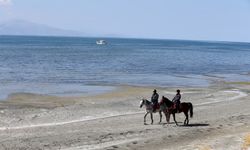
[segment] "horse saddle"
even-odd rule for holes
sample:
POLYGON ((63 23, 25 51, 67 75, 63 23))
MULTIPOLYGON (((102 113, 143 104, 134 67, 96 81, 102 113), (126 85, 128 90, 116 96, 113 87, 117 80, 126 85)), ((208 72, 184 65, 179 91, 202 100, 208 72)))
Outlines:
MULTIPOLYGON (((175 102, 170 108, 170 109, 175 110, 177 109, 177 104, 175 102)), ((179 106, 179 110, 181 106, 181 105, 180 103, 179 106)))
POLYGON ((177 109, 177 105, 178 104, 174 103, 171 108, 173 109, 177 109))
POLYGON ((159 109, 160 109, 160 104, 158 103, 154 105, 153 108, 154 110, 159 109))

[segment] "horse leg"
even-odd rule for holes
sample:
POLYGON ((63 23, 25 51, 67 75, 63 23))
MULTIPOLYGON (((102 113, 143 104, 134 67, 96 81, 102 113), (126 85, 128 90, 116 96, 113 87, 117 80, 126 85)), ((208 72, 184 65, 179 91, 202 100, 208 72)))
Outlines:
POLYGON ((187 112, 186 118, 187 120, 186 125, 190 124, 189 123, 189 119, 188 114, 187 112))
POLYGON ((185 111, 184 114, 185 116, 184 125, 186 125, 187 117, 185 111))
POLYGON ((171 115, 169 112, 167 115, 167 123, 170 123, 170 119, 171 115))
POLYGON ((165 115, 167 123, 170 123, 170 113, 166 112, 165 111, 165 115))
POLYGON ((153 124, 153 113, 150 113, 151 117, 151 124, 153 124))
POLYGON ((173 113, 173 118, 177 126, 178 126, 178 124, 175 118, 175 113, 173 113))
POLYGON ((159 125, 161 123, 162 119, 162 114, 160 110, 159 112, 160 118, 159 125))
POLYGON ((186 112, 184 113, 186 118, 185 117, 184 125, 188 125, 188 121, 189 123, 188 118, 188 113, 186 112))
POLYGON ((145 112, 147 113, 144 115, 144 124, 146 124, 146 116, 147 116, 149 112, 145 112))

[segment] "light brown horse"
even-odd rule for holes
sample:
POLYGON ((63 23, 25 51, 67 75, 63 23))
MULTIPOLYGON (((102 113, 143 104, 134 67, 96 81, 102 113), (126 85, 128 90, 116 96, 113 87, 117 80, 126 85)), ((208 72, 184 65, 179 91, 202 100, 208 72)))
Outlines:
MULTIPOLYGON (((167 111, 169 115, 168 116, 167 122, 169 123, 170 115, 173 114, 173 118, 177 126, 178 124, 175 118, 175 113, 177 113, 177 108, 176 110, 174 102, 171 101, 167 98, 163 96, 162 97, 162 101, 161 99, 160 105, 166 105, 167 107, 167 111)), ((180 103, 179 109, 179 113, 183 112, 185 115, 184 125, 188 125, 189 124, 189 120, 188 113, 190 110, 190 116, 192 119, 193 115, 193 107, 192 103, 188 102, 184 102, 180 103)))

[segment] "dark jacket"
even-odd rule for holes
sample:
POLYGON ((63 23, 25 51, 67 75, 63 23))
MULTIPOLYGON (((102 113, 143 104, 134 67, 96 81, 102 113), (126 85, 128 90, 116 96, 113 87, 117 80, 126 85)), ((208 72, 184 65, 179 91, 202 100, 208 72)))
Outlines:
POLYGON ((154 104, 158 104, 158 100, 159 96, 158 93, 153 93, 152 97, 151 98, 151 102, 154 104))
POLYGON ((172 101, 175 103, 180 103, 181 95, 182 94, 176 94, 176 95, 173 99, 172 101))

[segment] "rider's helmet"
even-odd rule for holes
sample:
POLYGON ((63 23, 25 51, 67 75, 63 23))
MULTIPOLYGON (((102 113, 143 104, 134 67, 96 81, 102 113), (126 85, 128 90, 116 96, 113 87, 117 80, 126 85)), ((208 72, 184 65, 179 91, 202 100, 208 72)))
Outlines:
POLYGON ((175 91, 178 93, 180 93, 180 90, 178 89, 175 91))
POLYGON ((155 89, 152 91, 155 93, 158 91, 155 89))

